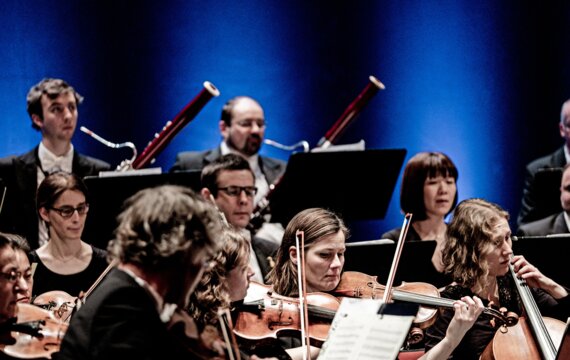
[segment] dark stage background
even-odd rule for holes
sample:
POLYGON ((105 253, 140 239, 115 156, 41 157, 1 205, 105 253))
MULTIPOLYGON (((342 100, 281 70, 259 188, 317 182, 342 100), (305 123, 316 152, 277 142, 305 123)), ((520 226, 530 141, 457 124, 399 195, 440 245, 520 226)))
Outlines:
MULTIPOLYGON (((460 199, 482 197, 501 204, 515 217, 519 210, 525 163, 562 145, 557 128, 561 103, 570 96, 570 74, 569 69, 570 5, 555 2, 533 5, 517 1, 350 1, 328 2, 292 1, 67 1, 0 1, 0 135, 0 156, 23 153, 35 146, 41 137, 33 129, 24 107, 27 89, 44 77, 60 77, 70 82, 86 99, 80 110, 79 123, 113 142, 133 141, 141 152, 154 135, 198 93, 207 79, 222 91, 161 153, 155 164, 168 171, 178 151, 212 148, 220 142, 217 124, 221 107, 229 97, 244 94, 256 97, 265 108, 268 125, 266 137, 288 144, 304 139, 314 146, 374 74, 387 86, 377 94, 341 139, 341 144, 365 140, 369 149, 406 148, 406 160, 418 151, 444 151, 454 160, 460 171, 458 186, 460 199)), ((400 224, 399 184, 395 190, 385 219, 352 224, 353 240, 371 239, 400 224)), ((78 150, 117 165, 132 154, 127 150, 111 150, 77 130, 73 143, 78 150)), ((265 146, 261 153, 287 160, 288 153, 265 146)), ((342 189, 366 200, 366 188, 342 189)))

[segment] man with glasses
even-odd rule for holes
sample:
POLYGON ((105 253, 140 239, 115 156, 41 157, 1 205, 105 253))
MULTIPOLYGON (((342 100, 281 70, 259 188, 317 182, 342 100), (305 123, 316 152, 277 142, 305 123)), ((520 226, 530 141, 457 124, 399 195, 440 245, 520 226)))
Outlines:
POLYGON ((285 162, 277 159, 262 156, 258 155, 264 139, 266 127, 264 112, 260 104, 251 97, 239 96, 231 99, 224 105, 219 123, 219 129, 223 139, 219 147, 201 152, 182 152, 177 155, 175 163, 169 171, 200 170, 213 161, 224 155, 231 153, 237 154, 247 159, 249 165, 255 176, 255 185, 258 189, 254 201, 255 205, 269 190, 269 185, 274 184, 285 171, 285 162))
POLYGON ((563 103, 560 116, 559 129, 560 135, 565 141, 564 145, 554 152, 549 155, 542 157, 531 162, 526 166, 524 187, 521 208, 517 220, 518 226, 547 217, 548 216, 562 211, 559 200, 559 195, 556 191, 559 185, 562 174, 562 169, 566 164, 570 162, 570 99, 563 103))
POLYGON ((278 244, 260 237, 251 235, 246 228, 253 212, 253 202, 257 189, 252 171, 248 163, 243 157, 233 154, 227 154, 210 163, 202 170, 201 179, 202 187, 201 194, 203 198, 214 203, 227 223, 239 230, 246 232, 251 241, 252 250, 250 254, 250 266, 254 273, 253 280, 263 283, 266 275, 271 270, 273 259, 278 248, 278 244))
POLYGON ((4 206, 0 213, 0 230, 19 234, 26 238, 31 248, 35 249, 47 241, 47 230, 38 220, 35 204, 35 197, 38 186, 47 175, 57 171, 73 172, 82 178, 89 175, 96 175, 101 171, 110 169, 110 165, 100 160, 79 154, 74 148, 71 141, 77 125, 78 117, 78 106, 84 98, 75 89, 63 80, 59 79, 45 78, 30 89, 27 95, 27 110, 32 122, 32 127, 41 133, 42 138, 40 144, 27 153, 19 156, 10 156, 0 160, 0 177, 6 185, 6 196, 4 206))

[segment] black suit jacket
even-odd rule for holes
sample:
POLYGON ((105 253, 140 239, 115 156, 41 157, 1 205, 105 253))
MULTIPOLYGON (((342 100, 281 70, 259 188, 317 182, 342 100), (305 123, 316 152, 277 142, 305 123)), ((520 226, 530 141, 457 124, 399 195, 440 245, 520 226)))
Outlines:
MULTIPOLYGON (((200 152, 194 151, 180 152, 182 153, 177 154, 175 163, 170 170, 170 172, 190 170, 202 170, 203 167, 222 156, 221 154, 221 150, 218 146, 217 148, 200 152)), ((272 158, 259 156, 259 165, 269 184, 274 184, 284 172, 287 164, 284 161, 272 158)))
MULTIPOLYGON (((32 249, 38 248, 38 217, 36 207, 37 175, 37 164, 39 164, 38 147, 27 153, 19 156, 11 156, 0 159, 0 176, 6 187, 6 197, 0 215, 0 231, 15 233, 26 237, 32 249)), ((89 175, 96 175, 101 171, 110 170, 110 164, 97 159, 81 155, 76 150, 73 155, 72 171, 82 178, 89 175)))
POLYGON ((521 207, 517 220, 519 226, 523 224, 541 219, 549 215, 556 214, 562 210, 560 204, 559 199, 553 199, 545 203, 552 204, 547 208, 542 208, 537 206, 540 193, 540 189, 536 189, 535 182, 535 176, 540 169, 551 168, 563 168, 566 164, 563 146, 553 153, 547 156, 535 160, 527 165, 525 173, 525 182, 523 191, 523 195, 521 207))
POLYGON ((528 223, 520 226, 517 232, 517 235, 522 236, 540 236, 553 234, 557 234, 570 233, 565 221, 564 218, 563 212, 546 217, 547 218, 528 223))
POLYGON ((255 236, 254 236, 252 240, 252 248, 255 254, 265 281, 267 275, 272 268, 274 264, 272 264, 275 260, 276 255, 279 245, 271 241, 255 236))
POLYGON ((131 276, 118 269, 112 269, 111 271, 89 297, 79 311, 73 315, 68 329, 62 342, 60 352, 52 358, 59 360, 64 359, 108 360, 113 359, 161 360, 172 359, 191 359, 180 343, 168 332, 166 324, 161 321, 153 299, 131 276))

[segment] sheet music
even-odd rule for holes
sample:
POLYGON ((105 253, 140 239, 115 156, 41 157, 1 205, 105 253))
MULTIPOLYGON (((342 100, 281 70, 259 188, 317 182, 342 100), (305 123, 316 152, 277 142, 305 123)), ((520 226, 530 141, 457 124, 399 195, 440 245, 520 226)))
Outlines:
POLYGON ((396 359, 401 348, 406 338, 415 315, 377 315, 382 304, 382 300, 344 298, 332 324, 328 339, 323 345, 319 359, 328 360, 360 359, 365 360, 379 359, 392 360, 396 359))

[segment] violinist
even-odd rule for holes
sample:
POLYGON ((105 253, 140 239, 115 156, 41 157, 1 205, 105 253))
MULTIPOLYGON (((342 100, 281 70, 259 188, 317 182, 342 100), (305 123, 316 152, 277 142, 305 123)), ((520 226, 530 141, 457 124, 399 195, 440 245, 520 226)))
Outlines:
MULTIPOLYGON (((448 237, 442 255, 445 272, 453 278, 454 282, 445 288, 440 296, 452 299, 458 299, 464 296, 479 297, 485 306, 502 307, 520 314, 519 297, 515 289, 513 278, 507 275, 510 264, 518 277, 522 277, 531 289, 536 302, 543 315, 550 316, 566 320, 570 312, 570 298, 566 289, 543 274, 522 256, 512 256, 511 231, 508 224, 509 214, 499 206, 482 199, 468 199, 460 203, 455 210, 447 232, 448 237)), ((481 316, 453 352, 453 358, 462 359, 477 359, 492 340, 498 329, 487 317, 481 316)), ((426 351, 442 341, 452 315, 449 311, 443 310, 435 323, 426 331, 426 351)))
POLYGON ((124 209, 118 218, 119 224, 115 232, 115 237, 107 247, 111 258, 119 260, 119 265, 111 270, 91 294, 86 302, 72 318, 56 359, 184 359, 193 358, 192 349, 187 346, 186 336, 196 338, 195 324, 188 322, 172 323, 173 319, 183 318, 177 309, 186 309, 190 295, 221 244, 221 224, 216 210, 188 188, 172 185, 165 185, 141 190, 127 200, 124 209))
POLYGON ((30 303, 33 286, 33 272, 28 258, 28 254, 30 251, 29 243, 22 237, 20 235, 8 233, 3 233, 2 236, 8 238, 15 252, 18 266, 18 272, 22 274, 22 278, 23 278, 27 286, 17 286, 18 292, 17 303, 30 303))
MULTIPOLYGON (((225 229, 223 233, 223 248, 213 257, 212 268, 206 271, 197 287, 190 297, 190 301, 188 310, 191 316, 195 319, 204 344, 211 349, 217 349, 218 354, 226 345, 220 341, 222 337, 219 330, 218 310, 226 308, 234 311, 243 302, 253 273, 249 265, 250 248, 249 241, 242 232, 232 229, 225 229)), ((251 349, 243 347, 240 350, 252 359, 257 359, 256 353, 262 356, 270 356, 275 357, 281 354, 280 358, 290 359, 280 346, 272 346, 270 340, 262 343, 255 344, 255 348, 251 349)))
MULTIPOLYGON (((412 157, 405 166, 403 177, 400 198, 400 205, 403 213, 413 213, 411 226, 406 237, 405 241, 436 240, 436 247, 432 259, 435 268, 438 272, 442 272, 443 268, 441 261, 441 250, 445 242, 447 226, 444 218, 453 210, 457 203, 457 186, 458 170, 450 158, 445 154, 438 152, 420 152, 412 157)), ((401 228, 396 228, 382 235, 382 238, 398 240, 401 228)))
POLYGON ((89 287, 107 267, 106 251, 99 249, 84 242, 81 238, 89 208, 86 185, 75 173, 57 172, 47 176, 38 188, 37 197, 37 207, 40 218, 47 226, 50 241, 30 253, 30 261, 38 264, 34 276, 35 285, 33 293, 34 296, 54 290, 63 291, 72 296, 77 296, 89 287))
MULTIPOLYGON (((306 292, 332 292, 340 282, 344 264, 345 240, 349 232, 341 218, 334 212, 316 207, 302 211, 293 217, 286 228, 282 243, 278 251, 276 265, 269 275, 269 280, 275 292, 285 296, 298 296, 297 267, 297 250, 295 244, 295 235, 298 229, 304 232, 305 254, 306 261, 305 266, 307 287, 306 292)), ((455 313, 452 322, 451 330, 447 335, 446 340, 430 352, 423 355, 422 359, 444 359, 471 326, 483 309, 481 301, 476 298, 464 297, 454 305, 455 313)), ((296 339, 286 339, 286 347, 297 347, 301 343, 296 339)), ((289 352, 293 358, 299 358, 302 354, 301 349, 297 348, 289 352)), ((320 349, 312 349, 311 356, 317 356, 320 349)))
POLYGON ((12 344, 15 340, 10 335, 9 325, 12 319, 16 317, 17 311, 17 301, 23 289, 27 289, 27 283, 19 269, 17 250, 14 246, 14 242, 5 233, 0 233, 0 344, 12 344))

